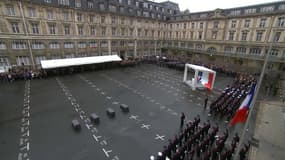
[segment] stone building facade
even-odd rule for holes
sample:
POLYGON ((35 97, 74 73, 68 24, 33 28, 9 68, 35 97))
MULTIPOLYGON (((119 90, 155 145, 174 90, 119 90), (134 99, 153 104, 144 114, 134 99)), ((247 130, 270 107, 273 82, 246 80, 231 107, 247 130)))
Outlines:
POLYGON ((284 69, 285 53, 285 23, 285 2, 278 2, 228 9, 217 9, 213 11, 194 13, 180 11, 178 4, 169 1, 160 3, 144 0, 1 0, 0 5, 0 66, 36 66, 44 59, 52 59, 104 55, 117 54, 125 58, 132 57, 138 57, 161 54, 161 49, 169 53, 174 52, 189 53, 199 58, 207 58, 213 62, 213 57, 218 64, 226 61, 237 60, 252 67, 259 68, 270 45, 272 45, 270 64, 271 69, 280 70, 284 69))

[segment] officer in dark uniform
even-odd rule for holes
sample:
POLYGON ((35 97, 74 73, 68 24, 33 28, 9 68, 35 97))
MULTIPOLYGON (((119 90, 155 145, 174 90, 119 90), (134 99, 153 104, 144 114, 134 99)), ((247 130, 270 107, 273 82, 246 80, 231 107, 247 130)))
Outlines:
POLYGON ((180 123, 181 121, 180 125, 181 130, 182 129, 184 124, 185 116, 185 115, 182 111, 180 119, 181 120, 180 123))
POLYGON ((197 156, 199 159, 201 152, 201 145, 200 142, 196 148, 197 156))
POLYGON ((209 151, 207 151, 203 159, 204 160, 210 160, 211 156, 211 152, 209 151))
POLYGON ((245 157, 246 153, 246 152, 244 148, 242 148, 239 153, 240 159, 241 160, 245 160, 246 156, 245 157))
POLYGON ((207 96, 204 101, 204 109, 208 108, 207 107, 208 100, 208 96, 207 96))

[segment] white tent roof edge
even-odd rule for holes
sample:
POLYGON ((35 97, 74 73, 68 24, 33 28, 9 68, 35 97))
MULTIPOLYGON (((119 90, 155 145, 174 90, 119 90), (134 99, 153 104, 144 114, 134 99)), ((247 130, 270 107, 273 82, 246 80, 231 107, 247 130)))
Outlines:
POLYGON ((123 60, 117 55, 108 55, 106 56, 97 56, 89 57, 71 58, 62 59, 46 60, 41 60, 41 67, 44 69, 48 69, 64 67, 73 66, 83 65, 90 64, 103 63, 108 62, 119 61, 123 60))
POLYGON ((203 66, 196 65, 192 64, 185 64, 185 66, 191 68, 195 70, 204 71, 214 73, 215 73, 217 72, 213 70, 205 67, 203 66))

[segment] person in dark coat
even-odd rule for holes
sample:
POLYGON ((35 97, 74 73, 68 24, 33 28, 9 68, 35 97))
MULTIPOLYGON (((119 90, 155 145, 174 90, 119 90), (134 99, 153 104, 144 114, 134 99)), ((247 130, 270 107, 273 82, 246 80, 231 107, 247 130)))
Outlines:
POLYGON ((241 160, 245 160, 246 156, 246 152, 244 148, 242 148, 239 153, 240 159, 241 160))
POLYGON ((207 107, 208 100, 208 96, 207 96, 204 101, 204 109, 208 108, 207 107))
POLYGON ((180 119, 181 121, 180 120, 181 124, 180 122, 180 127, 182 130, 184 123, 185 119, 185 115, 182 111, 180 119))

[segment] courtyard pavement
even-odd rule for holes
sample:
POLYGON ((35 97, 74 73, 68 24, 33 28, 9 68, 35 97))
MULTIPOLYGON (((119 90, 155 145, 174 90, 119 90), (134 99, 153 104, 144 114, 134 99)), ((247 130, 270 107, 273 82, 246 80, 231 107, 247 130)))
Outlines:
POLYGON ((257 115, 256 125, 253 138, 257 140, 257 145, 252 145, 250 152, 250 156, 249 156, 251 160, 284 160, 285 158, 285 104, 284 100, 285 94, 284 95, 285 88, 285 75, 279 79, 274 82, 279 81, 279 93, 277 96, 273 97, 268 96, 263 98, 265 100, 260 101, 258 114, 257 115))
MULTIPOLYGON (((203 110, 204 100, 206 96, 205 91, 193 91, 182 83, 183 72, 147 64, 131 68, 118 68, 49 78, 40 80, 24 81, 19 81, 9 84, 0 84, 0 100, 1 104, 0 115, 0 160, 25 160, 29 159, 36 160, 89 160, 93 159, 104 160, 147 160, 151 155, 155 155, 163 149, 163 145, 168 145, 168 139, 172 139, 179 131, 180 113, 184 111, 187 120, 193 120, 198 113, 201 117, 201 123, 210 120, 212 124, 218 123, 220 127, 220 135, 229 125, 222 119, 208 116, 208 109, 203 110), (81 132, 74 132, 71 126, 72 119, 78 119, 82 127, 81 132), (97 126, 90 122, 89 116, 92 112, 100 116, 100 122, 97 126), (127 104, 130 108, 130 113, 122 113, 118 104, 127 104), (115 110, 116 114, 115 118, 109 118, 106 114, 107 107, 115 110)), ((221 90, 234 79, 218 74, 215 83, 215 90, 210 95, 208 104, 218 96, 221 90)), ((230 129, 230 133, 240 132, 243 125, 239 125, 230 129)), ((230 141, 233 134, 229 134, 230 141)))

